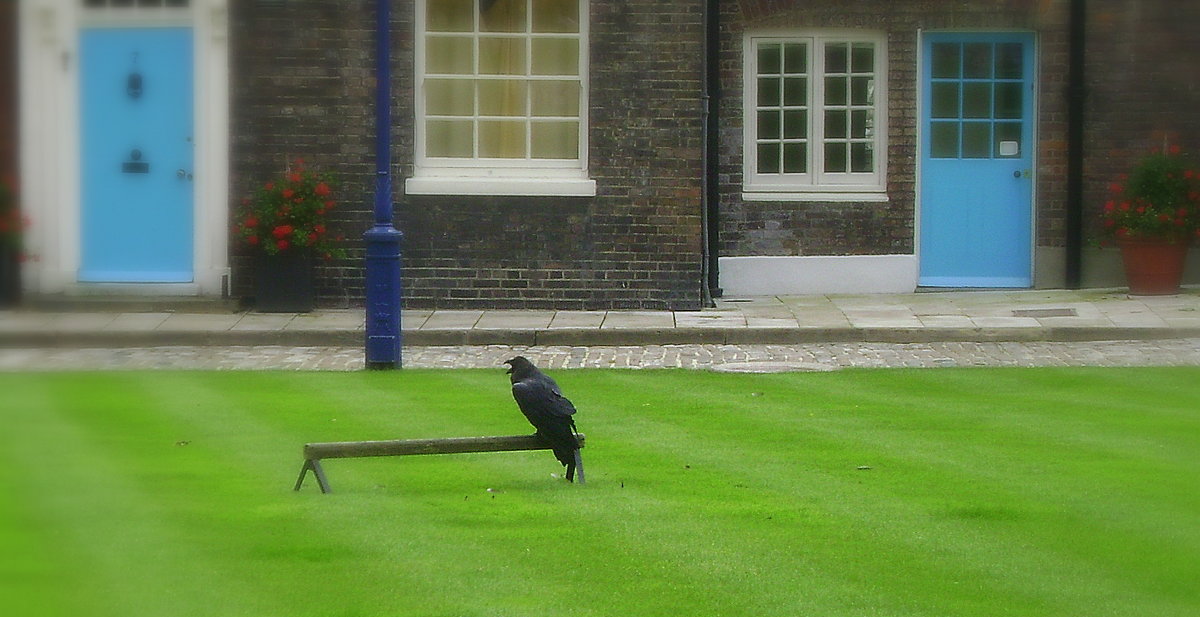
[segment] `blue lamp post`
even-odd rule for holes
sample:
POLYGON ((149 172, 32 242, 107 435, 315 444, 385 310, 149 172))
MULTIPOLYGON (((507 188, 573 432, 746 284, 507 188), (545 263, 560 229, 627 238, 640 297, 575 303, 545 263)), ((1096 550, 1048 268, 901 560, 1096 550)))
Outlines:
POLYGON ((374 202, 374 226, 363 234, 366 246, 366 336, 365 343, 366 367, 374 369, 400 368, 401 364, 401 249, 402 233, 393 226, 392 187, 390 172, 390 0, 376 0, 377 36, 376 63, 376 167, 374 202))

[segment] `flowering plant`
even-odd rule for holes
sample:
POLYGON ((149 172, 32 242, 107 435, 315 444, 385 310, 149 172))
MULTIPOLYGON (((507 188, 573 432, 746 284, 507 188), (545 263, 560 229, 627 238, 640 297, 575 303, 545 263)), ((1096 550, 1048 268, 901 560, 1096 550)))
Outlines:
POLYGON ((1200 235, 1200 172, 1191 167, 1191 162, 1178 146, 1171 146, 1164 151, 1150 154, 1141 159, 1131 172, 1109 186, 1113 197, 1103 206, 1102 223, 1106 235, 1117 240, 1132 239, 1153 239, 1174 242, 1189 242, 1200 235))
POLYGON ((344 238, 331 236, 326 219, 329 212, 335 208, 334 181, 329 176, 305 168, 303 160, 297 159, 286 167, 282 178, 262 184, 252 196, 244 199, 233 230, 246 245, 270 255, 300 250, 311 250, 316 254, 327 259, 344 256, 344 250, 334 244, 344 238))
POLYGON ((21 246, 21 233, 28 222, 22 215, 12 191, 5 181, 0 180, 0 249, 20 250, 21 246))

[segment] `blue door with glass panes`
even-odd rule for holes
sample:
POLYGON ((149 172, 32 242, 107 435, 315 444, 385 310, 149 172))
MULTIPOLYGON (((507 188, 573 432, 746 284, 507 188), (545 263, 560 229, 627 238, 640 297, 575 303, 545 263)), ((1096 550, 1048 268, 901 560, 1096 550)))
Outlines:
POLYGON ((921 145, 919 256, 920 262, 919 285, 931 287, 1029 287, 1032 283, 1032 230, 1034 95, 1034 38, 1030 33, 931 33, 924 36, 922 48, 921 145))
POLYGON ((87 28, 80 32, 81 186, 81 256, 78 278, 81 282, 174 283, 194 281, 193 243, 193 37, 191 28, 96 28, 87 28))

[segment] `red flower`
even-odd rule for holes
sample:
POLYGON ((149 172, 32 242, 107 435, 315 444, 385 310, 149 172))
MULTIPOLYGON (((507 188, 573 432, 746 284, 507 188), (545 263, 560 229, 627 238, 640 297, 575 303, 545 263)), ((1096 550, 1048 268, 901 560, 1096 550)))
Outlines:
POLYGON ((1181 207, 1177 209, 1176 213, 1178 217, 1186 217, 1188 212, 1186 208, 1181 207))
POLYGON ((314 189, 314 193, 318 196, 323 197, 330 195, 332 191, 326 182, 318 183, 314 189))
POLYGON ((335 201, 331 200, 324 201, 324 205, 326 209, 333 209, 335 205, 335 201))
POLYGON ((282 225, 274 228, 272 235, 277 239, 282 239, 292 234, 294 230, 293 226, 289 225, 282 225))
POLYGON ((1181 148, 1178 144, 1174 144, 1168 147, 1168 153, 1172 155, 1179 155, 1181 152, 1181 148))
POLYGON ((251 235, 246 238, 248 244, 252 246, 257 246, 260 241, 257 235, 251 235))
POLYGON ((248 216, 244 222, 245 227, 250 228, 256 227, 259 222, 257 218, 253 216, 248 216))
POLYGON ((1115 203, 1111 200, 1105 203, 1104 210, 1106 212, 1113 212, 1115 209, 1115 203))
POLYGON ((281 251, 286 250, 289 246, 289 242, 285 239, 281 239, 276 242, 277 249, 281 251))
POLYGON ((314 227, 314 231, 318 234, 322 234, 326 233, 326 229, 325 225, 321 224, 316 224, 314 227))
POLYGON ((1115 182, 1110 184, 1110 191, 1114 194, 1119 194, 1123 192, 1123 188, 1121 184, 1115 182))
POLYGON ((1165 223, 1170 221, 1171 217, 1167 214, 1161 214, 1157 217, 1160 222, 1164 222, 1165 223))
POLYGON ((269 191, 274 189, 274 183, 272 182, 267 182, 264 186, 265 189, 269 191))
POLYGON ((300 183, 302 179, 301 174, 294 172, 288 176, 289 181, 293 183, 300 183))
POLYGON ((295 191, 289 188, 290 189, 284 189, 281 193, 284 199, 288 199, 292 198, 295 193, 295 191))
POLYGON ((307 237, 308 243, 310 245, 315 244, 318 238, 317 234, 315 232, 313 233, 309 233, 307 237))

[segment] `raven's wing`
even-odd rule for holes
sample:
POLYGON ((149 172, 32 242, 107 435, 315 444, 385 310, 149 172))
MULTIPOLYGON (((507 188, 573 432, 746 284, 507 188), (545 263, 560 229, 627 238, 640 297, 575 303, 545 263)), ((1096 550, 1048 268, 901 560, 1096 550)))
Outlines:
POLYGON ((552 380, 533 377, 514 383, 512 389, 514 397, 523 413, 540 435, 550 443, 558 460, 565 465, 573 462, 573 451, 578 448, 578 443, 574 436, 574 423, 571 417, 575 412, 574 406, 558 389, 552 380))

